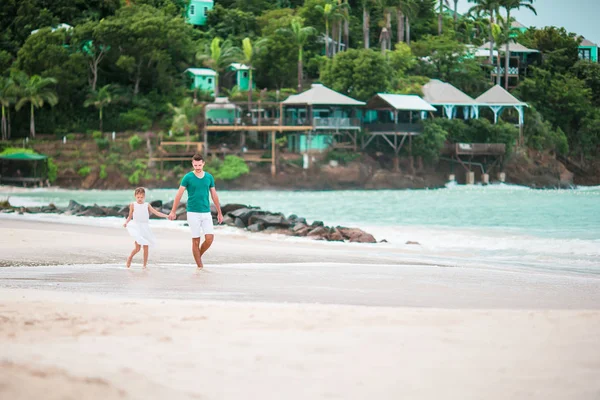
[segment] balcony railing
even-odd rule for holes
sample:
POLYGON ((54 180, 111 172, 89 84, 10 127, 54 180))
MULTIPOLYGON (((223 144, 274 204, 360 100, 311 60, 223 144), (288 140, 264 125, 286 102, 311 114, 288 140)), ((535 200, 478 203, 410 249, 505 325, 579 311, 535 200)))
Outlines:
POLYGON ((414 123, 375 123, 365 124, 365 128, 368 132, 373 133, 394 133, 417 134, 423 132, 423 125, 419 121, 414 123))
POLYGON ((505 154, 506 150, 506 145, 501 143, 446 143, 441 151, 442 154, 453 155, 501 155, 505 154))
POLYGON ((360 119, 354 118, 341 118, 331 117, 325 118, 317 117, 313 119, 313 126, 317 129, 361 129, 361 123, 360 119))
MULTIPOLYGON (((517 67, 509 67, 508 72, 509 75, 515 76, 519 75, 519 68, 517 67)), ((498 67, 494 67, 492 71, 492 73, 497 75, 498 73, 498 67)), ((500 69, 500 74, 503 75, 506 68, 502 67, 500 69)))

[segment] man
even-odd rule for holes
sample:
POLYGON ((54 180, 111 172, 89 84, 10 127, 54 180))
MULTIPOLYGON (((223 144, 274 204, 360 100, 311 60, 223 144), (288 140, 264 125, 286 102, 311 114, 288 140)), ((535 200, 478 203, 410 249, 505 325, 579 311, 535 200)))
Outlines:
POLYGON ((217 219, 219 224, 223 222, 223 217, 215 187, 214 177, 209 173, 202 170, 205 164, 203 157, 199 154, 195 154, 192 159, 193 171, 188 173, 183 177, 179 188, 174 200, 172 209, 169 215, 170 220, 176 219, 176 211, 185 190, 188 190, 187 215, 187 219, 192 235, 192 253, 198 268, 203 268, 202 257, 212 244, 214 239, 214 232, 212 218, 210 210, 209 192, 217 211, 217 219), (204 233, 205 239, 200 247, 200 237, 204 233))

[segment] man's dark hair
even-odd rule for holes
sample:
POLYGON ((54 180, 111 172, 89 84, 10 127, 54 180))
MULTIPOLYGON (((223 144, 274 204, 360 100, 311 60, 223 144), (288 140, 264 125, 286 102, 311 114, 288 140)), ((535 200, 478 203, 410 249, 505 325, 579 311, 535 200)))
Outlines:
POLYGON ((193 156, 192 161, 203 161, 204 159, 202 155, 198 153, 197 153, 193 156))

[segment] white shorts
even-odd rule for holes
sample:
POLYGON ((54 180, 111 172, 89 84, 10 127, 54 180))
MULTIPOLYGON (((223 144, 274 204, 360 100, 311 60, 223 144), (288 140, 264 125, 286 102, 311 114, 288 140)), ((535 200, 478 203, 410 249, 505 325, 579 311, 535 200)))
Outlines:
POLYGON ((187 221, 191 231, 192 238, 198 238, 202 236, 202 235, 213 234, 214 232, 212 216, 210 212, 203 213, 191 212, 187 212, 187 221))

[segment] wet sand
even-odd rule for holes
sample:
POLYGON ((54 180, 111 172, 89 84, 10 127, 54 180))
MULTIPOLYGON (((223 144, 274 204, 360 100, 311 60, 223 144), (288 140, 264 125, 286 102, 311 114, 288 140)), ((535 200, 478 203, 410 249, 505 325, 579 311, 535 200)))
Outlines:
POLYGON ((410 250, 385 247, 288 241, 262 235, 251 237, 220 234, 205 260, 206 269, 198 272, 192 263, 187 233, 175 230, 155 229, 161 247, 150 254, 150 267, 144 271, 136 260, 131 270, 124 269, 124 259, 132 246, 124 229, 0 219, 0 253, 3 267, 0 276, 0 398, 21 399, 45 398, 128 399, 235 399, 244 398, 289 399, 389 399, 408 398, 431 399, 598 399, 600 395, 600 279, 592 276, 493 268, 460 261, 458 256, 428 259, 410 250))

